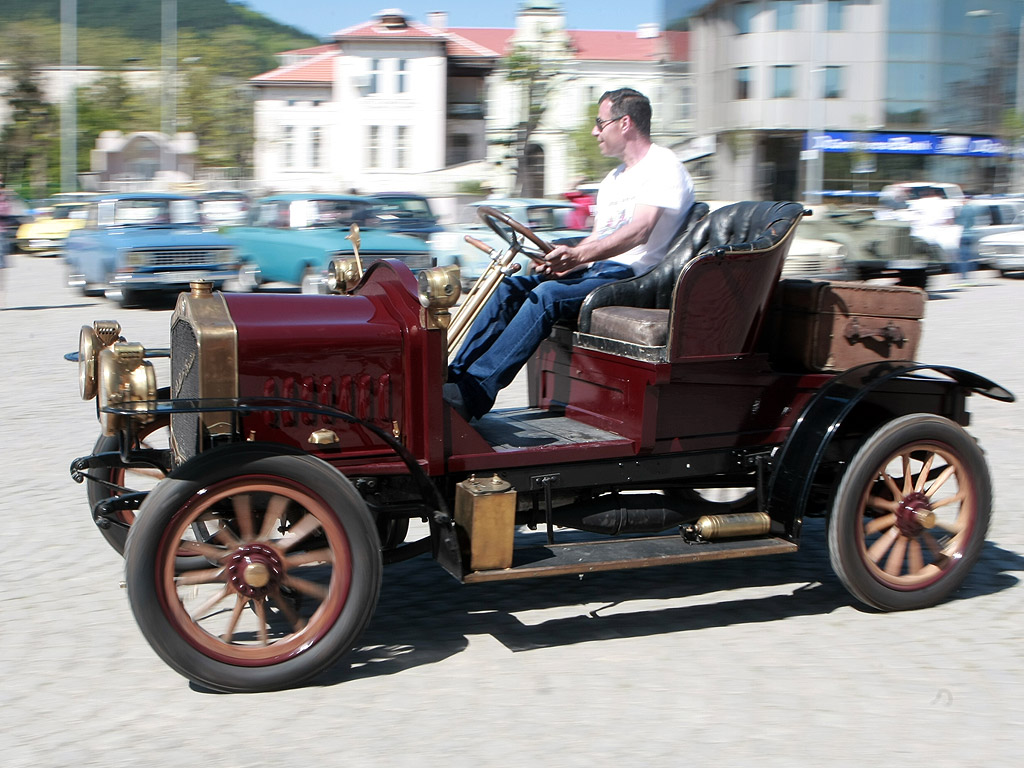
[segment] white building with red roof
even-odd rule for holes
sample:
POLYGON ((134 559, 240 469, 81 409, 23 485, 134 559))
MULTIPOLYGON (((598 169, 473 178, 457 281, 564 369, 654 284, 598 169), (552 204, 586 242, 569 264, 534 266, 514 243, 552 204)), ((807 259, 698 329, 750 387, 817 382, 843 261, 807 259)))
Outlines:
POLYGON ((445 13, 432 13, 426 21, 413 20, 397 9, 381 11, 372 19, 336 32, 328 44, 280 54, 281 66, 255 78, 255 182, 267 190, 357 191, 364 193, 398 190, 450 196, 464 183, 478 182, 502 192, 520 192, 533 196, 561 194, 580 178, 570 133, 586 125, 595 101, 606 90, 629 85, 648 95, 654 107, 653 137, 661 144, 680 145, 692 135, 689 108, 691 90, 687 68, 678 64, 680 45, 685 47, 686 33, 660 33, 656 25, 644 25, 636 31, 567 30, 559 3, 523 1, 514 29, 449 28, 445 13), (514 190, 516 158, 508 155, 525 116, 522 88, 505 77, 504 58, 518 46, 552 51, 545 66, 553 82, 542 120, 530 136, 528 151, 530 173, 525 190, 514 190))

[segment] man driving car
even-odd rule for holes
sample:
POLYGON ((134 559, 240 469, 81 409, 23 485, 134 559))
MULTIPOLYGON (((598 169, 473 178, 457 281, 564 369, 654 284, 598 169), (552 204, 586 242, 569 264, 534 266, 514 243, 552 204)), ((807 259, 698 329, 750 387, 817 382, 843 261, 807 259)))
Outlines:
POLYGON ((478 418, 491 410, 498 392, 509 384, 559 319, 576 317, 585 297, 599 285, 645 273, 660 261, 694 201, 692 179, 671 150, 653 143, 650 136, 651 104, 645 96, 629 87, 603 93, 592 132, 603 155, 622 159, 622 163, 605 177, 598 190, 593 232, 575 246, 555 246, 532 274, 504 279, 472 325, 449 370, 448 382, 444 386, 444 398, 463 418, 478 418))

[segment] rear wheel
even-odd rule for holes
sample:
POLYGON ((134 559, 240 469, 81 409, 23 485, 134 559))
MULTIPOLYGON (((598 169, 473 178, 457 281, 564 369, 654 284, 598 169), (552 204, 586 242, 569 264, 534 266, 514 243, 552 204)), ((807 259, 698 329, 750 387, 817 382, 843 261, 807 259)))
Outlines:
POLYGON ((184 465, 148 496, 127 539, 126 576, 129 600, 140 629, 159 656, 175 670, 200 685, 227 692, 254 692, 298 685, 333 665, 353 644, 372 616, 379 591, 382 566, 374 523, 358 492, 342 474, 313 457, 302 455, 269 455, 234 446, 209 452, 184 465), (184 572, 177 563, 182 549, 192 550, 208 561, 208 568, 184 572), (196 536, 197 529, 211 532, 206 536, 196 536))
POLYGON ((913 414, 893 420, 869 438, 855 454, 838 488, 827 535, 832 567, 849 591, 862 602, 882 610, 902 610, 924 608, 943 600, 961 584, 980 553, 990 520, 991 484, 985 460, 975 441, 957 423, 931 414, 913 414))

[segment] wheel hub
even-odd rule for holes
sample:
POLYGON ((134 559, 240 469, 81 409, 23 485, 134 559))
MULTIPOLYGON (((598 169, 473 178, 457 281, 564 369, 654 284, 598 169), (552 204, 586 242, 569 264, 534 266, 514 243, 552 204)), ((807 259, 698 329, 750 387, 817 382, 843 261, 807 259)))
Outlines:
POLYGON ((916 537, 925 529, 935 526, 936 517, 931 508, 928 497, 924 494, 919 492, 914 492, 904 497, 896 513, 897 519, 897 526, 901 534, 908 538, 916 537))
POLYGON ((250 544, 239 548, 229 559, 227 567, 229 583, 240 593, 248 597, 264 596, 277 588, 284 573, 284 566, 278 554, 271 547, 260 544, 250 544))

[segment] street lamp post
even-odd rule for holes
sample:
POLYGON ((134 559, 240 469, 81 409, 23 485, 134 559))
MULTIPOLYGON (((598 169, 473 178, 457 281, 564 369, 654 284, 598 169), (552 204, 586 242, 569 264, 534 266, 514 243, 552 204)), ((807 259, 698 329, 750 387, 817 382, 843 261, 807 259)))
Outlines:
POLYGON ((77 0, 61 0, 61 77, 63 81, 63 94, 60 113, 60 160, 61 164, 60 187, 62 192, 73 192, 77 190, 77 27, 77 0))

